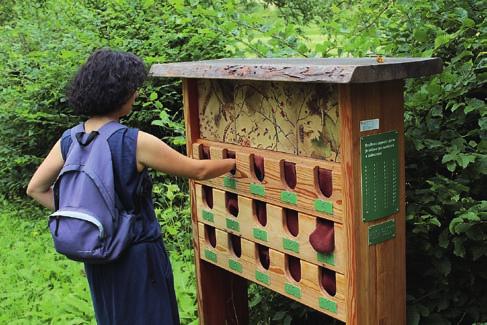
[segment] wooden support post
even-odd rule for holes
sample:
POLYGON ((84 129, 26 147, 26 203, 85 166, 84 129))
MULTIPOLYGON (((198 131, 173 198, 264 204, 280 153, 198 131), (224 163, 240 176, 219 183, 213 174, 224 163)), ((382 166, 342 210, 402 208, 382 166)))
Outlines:
POLYGON ((344 213, 343 217, 347 241, 348 262, 346 273, 348 277, 347 318, 349 324, 374 325, 401 325, 406 323, 405 282, 405 194, 403 104, 403 80, 382 82, 340 85, 339 91, 341 124, 341 149, 343 181, 344 213), (399 212, 378 220, 367 222, 362 221, 361 164, 361 137, 390 131, 398 131, 399 171, 399 212), (396 230, 395 238, 375 245, 368 245, 369 227, 389 220, 395 220, 396 230), (379 119, 379 128, 375 130, 360 132, 360 121, 379 119))
MULTIPOLYGON (((247 281, 244 279, 225 270, 204 261, 200 257, 199 230, 198 228, 195 193, 195 182, 190 180, 190 187, 191 212, 193 235, 193 244, 195 251, 195 259, 199 318, 202 325, 226 324, 244 325, 248 323, 248 310, 247 281)), ((199 136, 198 105, 197 83, 195 79, 183 79, 183 91, 184 109, 187 144, 187 154, 192 157, 193 143, 199 136)))

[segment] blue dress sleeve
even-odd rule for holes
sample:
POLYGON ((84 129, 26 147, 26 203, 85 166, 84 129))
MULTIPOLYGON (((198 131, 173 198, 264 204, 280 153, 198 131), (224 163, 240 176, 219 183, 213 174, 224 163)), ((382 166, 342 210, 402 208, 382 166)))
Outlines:
POLYGON ((60 143, 61 147, 61 151, 64 162, 65 160, 72 142, 72 140, 70 134, 70 129, 69 129, 65 131, 61 137, 61 141, 60 143))

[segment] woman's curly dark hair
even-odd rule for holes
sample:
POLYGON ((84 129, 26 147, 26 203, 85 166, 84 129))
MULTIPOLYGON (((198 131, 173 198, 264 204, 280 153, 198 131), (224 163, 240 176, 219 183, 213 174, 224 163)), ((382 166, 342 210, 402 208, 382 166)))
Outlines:
POLYGON ((117 111, 121 106, 127 102, 134 93, 143 83, 147 76, 147 72, 141 59, 135 55, 130 53, 114 51, 110 49, 101 49, 94 52, 81 67, 67 88, 67 97, 76 114, 89 116, 104 115, 117 111))

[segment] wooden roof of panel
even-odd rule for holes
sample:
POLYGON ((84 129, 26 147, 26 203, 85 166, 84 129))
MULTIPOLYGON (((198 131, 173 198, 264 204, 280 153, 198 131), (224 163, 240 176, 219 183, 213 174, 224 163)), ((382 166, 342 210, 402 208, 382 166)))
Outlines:
POLYGON ((257 59, 224 59, 158 64, 152 65, 149 74, 154 77, 170 77, 216 79, 266 80, 267 81, 313 82, 334 83, 363 83, 402 79, 426 76, 442 72, 442 60, 438 58, 392 58, 384 57, 381 64, 375 57, 371 58, 315 58, 311 59, 301 58, 291 58, 279 59, 275 58, 257 59))

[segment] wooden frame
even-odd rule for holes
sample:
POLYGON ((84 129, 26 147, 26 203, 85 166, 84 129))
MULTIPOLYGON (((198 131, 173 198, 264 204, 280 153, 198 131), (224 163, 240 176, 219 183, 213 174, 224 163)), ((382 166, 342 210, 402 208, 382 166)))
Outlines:
POLYGON ((235 59, 155 65, 150 69, 153 76, 183 77, 184 111, 187 135, 187 152, 190 157, 201 160, 203 146, 209 150, 211 159, 222 159, 227 150, 235 152, 238 173, 200 182, 190 181, 191 208, 198 291, 198 308, 201 324, 248 324, 247 280, 253 281, 346 323, 365 325, 388 324, 401 325, 406 323, 405 250, 405 195, 403 103, 404 78, 435 74, 441 71, 441 59, 392 58, 381 64, 369 59, 271 59, 255 60, 235 59), (200 135, 198 88, 197 80, 188 78, 208 78, 303 82, 325 82, 337 84, 339 115, 340 149, 338 162, 333 162, 203 139, 200 135), (390 131, 397 132, 398 187, 399 205, 396 211, 370 220, 363 219, 362 202, 362 168, 361 141, 370 135, 386 134, 390 131), (315 228, 319 219, 325 219, 334 231, 334 251, 328 254, 318 254, 310 244, 309 235, 315 228), (294 163, 296 171, 296 186, 291 189, 283 179, 283 161, 294 163), (317 185, 317 168, 327 169, 330 193, 323 195, 317 185), (296 210, 298 233, 291 235, 282 212, 287 209, 296 210), (382 239, 371 241, 372 229, 385 224, 392 225, 392 232, 382 239), (265 175, 260 181, 256 178, 252 160, 253 155, 263 156, 265 175), (253 207, 256 200, 266 204, 267 221, 265 225, 259 223, 253 207), (237 194, 238 216, 232 216, 228 210, 227 193, 237 194), (324 289, 322 274, 330 274, 336 288, 333 292, 324 289), (268 252, 269 264, 266 269, 258 252, 263 246, 268 252), (212 208, 207 203, 203 187, 211 187, 212 208), (301 276, 298 280, 292 273, 291 264, 299 266, 301 276), (361 123, 374 120, 373 127, 362 128, 361 123))

